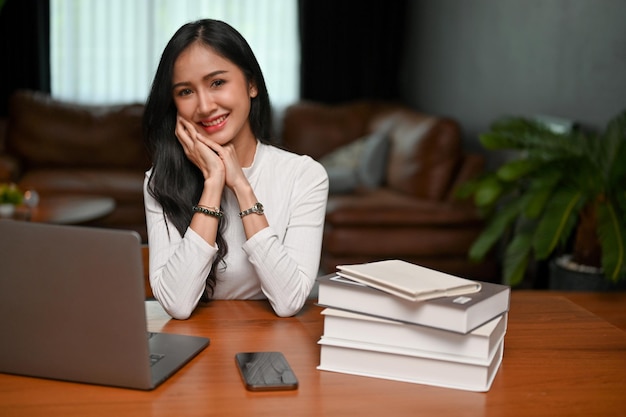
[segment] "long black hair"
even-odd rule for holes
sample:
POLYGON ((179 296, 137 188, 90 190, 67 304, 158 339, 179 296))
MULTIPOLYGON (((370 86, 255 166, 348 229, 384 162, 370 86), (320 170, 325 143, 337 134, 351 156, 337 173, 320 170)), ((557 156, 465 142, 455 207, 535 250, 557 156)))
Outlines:
MULTIPOLYGON (((143 123, 144 136, 152 162, 152 172, 148 184, 148 191, 163 207, 166 222, 170 221, 182 237, 188 228, 193 214, 191 207, 198 202, 202 192, 204 179, 202 173, 185 155, 183 149, 175 135, 175 130, 177 111, 172 94, 173 69, 176 59, 186 48, 197 42, 209 47, 218 54, 235 64, 243 73, 248 83, 255 86, 258 92, 256 97, 251 99, 249 121, 252 132, 256 138, 266 143, 270 143, 271 122, 271 110, 269 97, 262 72, 251 48, 241 34, 228 24, 217 20, 206 19, 184 24, 174 35, 165 47, 156 72, 145 108, 143 123)), ((218 251, 207 280, 207 290, 203 298, 208 299, 213 293, 216 282, 216 270, 219 264, 223 262, 228 249, 222 233, 227 224, 220 219, 216 240, 218 251)))

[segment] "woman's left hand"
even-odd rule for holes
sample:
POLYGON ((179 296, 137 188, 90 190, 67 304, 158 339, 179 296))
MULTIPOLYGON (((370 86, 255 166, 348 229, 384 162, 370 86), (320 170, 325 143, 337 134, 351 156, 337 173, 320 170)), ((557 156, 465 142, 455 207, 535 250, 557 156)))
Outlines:
POLYGON ((247 180, 244 174, 234 146, 231 142, 224 145, 220 145, 198 132, 196 135, 196 139, 207 146, 217 154, 223 163, 225 171, 225 182, 228 187, 234 190, 239 184, 243 183, 248 184, 247 180))
POLYGON ((226 174, 224 165, 221 159, 211 147, 207 146, 208 139, 204 138, 191 123, 179 116, 177 122, 175 133, 184 150, 185 154, 189 160, 193 162, 201 171, 205 180, 217 178, 220 183, 222 188, 224 186, 226 174))

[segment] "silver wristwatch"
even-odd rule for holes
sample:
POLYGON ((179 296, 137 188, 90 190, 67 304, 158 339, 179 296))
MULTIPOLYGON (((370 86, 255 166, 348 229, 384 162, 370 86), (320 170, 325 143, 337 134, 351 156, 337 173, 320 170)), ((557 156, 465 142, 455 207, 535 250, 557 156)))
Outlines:
POLYGON ((257 202, 250 208, 240 212, 239 215, 240 218, 252 213, 260 214, 260 215, 264 214, 264 208, 262 204, 258 202, 257 202))

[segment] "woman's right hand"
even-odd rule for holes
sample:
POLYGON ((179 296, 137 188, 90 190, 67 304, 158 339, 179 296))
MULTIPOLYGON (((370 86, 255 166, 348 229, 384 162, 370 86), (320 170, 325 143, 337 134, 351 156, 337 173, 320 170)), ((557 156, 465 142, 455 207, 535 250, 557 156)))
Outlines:
MULTIPOLYGON (((200 169, 206 181, 210 179, 219 181, 223 188, 226 174, 224 164, 221 158, 208 146, 199 140, 200 133, 198 132, 193 124, 177 115, 177 120, 175 133, 188 159, 200 169)), ((203 140, 210 140, 204 136, 203 140)))

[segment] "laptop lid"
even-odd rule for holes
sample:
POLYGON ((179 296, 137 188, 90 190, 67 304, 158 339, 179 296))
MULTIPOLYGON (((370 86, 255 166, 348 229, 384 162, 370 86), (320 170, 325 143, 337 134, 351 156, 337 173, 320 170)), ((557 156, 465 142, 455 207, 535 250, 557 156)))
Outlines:
POLYGON ((152 390, 208 345, 209 340, 205 338, 160 333, 148 339, 145 311, 145 295, 139 234, 131 231, 45 224, 0 219, 0 332, 3 340, 0 344, 0 372, 88 383, 152 390), (156 354, 159 360, 151 367, 150 352, 151 344, 159 350, 156 354))

